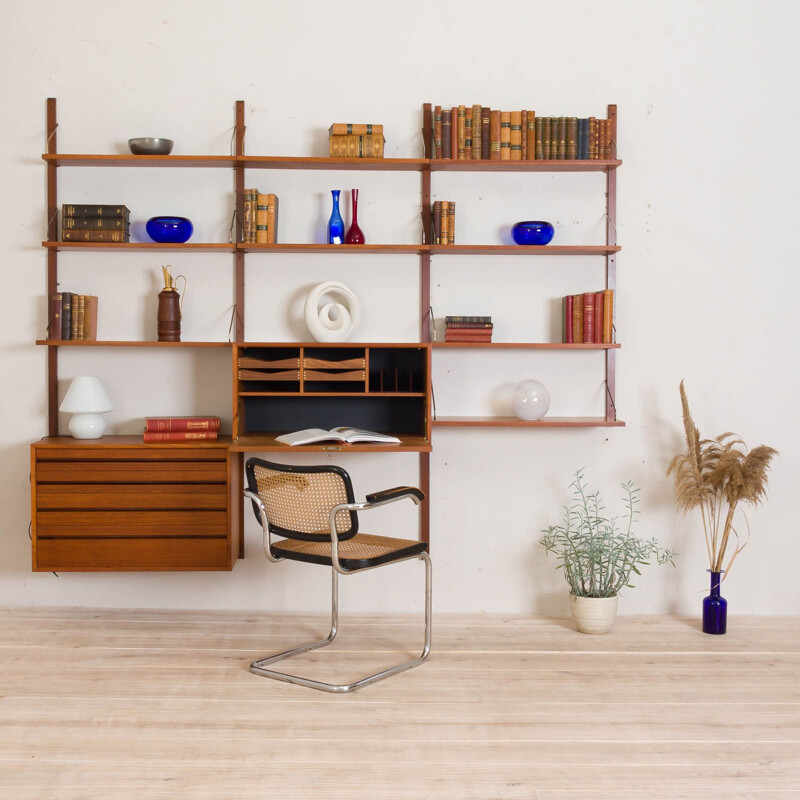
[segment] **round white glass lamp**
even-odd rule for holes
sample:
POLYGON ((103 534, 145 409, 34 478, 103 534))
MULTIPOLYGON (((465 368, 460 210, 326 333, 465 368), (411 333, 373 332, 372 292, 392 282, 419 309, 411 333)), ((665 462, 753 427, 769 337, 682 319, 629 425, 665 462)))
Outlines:
POLYGON ((102 414, 113 410, 113 405, 100 379, 92 376, 75 377, 72 382, 60 406, 60 411, 73 414, 69 423, 69 431, 74 438, 83 439, 94 439, 102 436, 107 426, 102 414))
POLYGON ((541 419, 548 411, 550 404, 550 394, 544 385, 538 381, 530 379, 521 382, 515 387, 512 397, 512 412, 518 419, 532 421, 541 419))

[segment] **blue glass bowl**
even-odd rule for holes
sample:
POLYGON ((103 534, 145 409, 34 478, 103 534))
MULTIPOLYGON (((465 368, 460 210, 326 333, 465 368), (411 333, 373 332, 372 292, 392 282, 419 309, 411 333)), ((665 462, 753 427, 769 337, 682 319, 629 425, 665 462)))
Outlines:
POLYGON ((158 216, 149 219, 146 224, 146 232, 155 243, 184 243, 190 238, 193 232, 193 224, 188 218, 173 216, 158 216))
POLYGON ((512 236, 517 245, 546 245, 551 241, 554 235, 554 228, 551 223, 544 221, 522 221, 514 224, 512 231, 512 236))

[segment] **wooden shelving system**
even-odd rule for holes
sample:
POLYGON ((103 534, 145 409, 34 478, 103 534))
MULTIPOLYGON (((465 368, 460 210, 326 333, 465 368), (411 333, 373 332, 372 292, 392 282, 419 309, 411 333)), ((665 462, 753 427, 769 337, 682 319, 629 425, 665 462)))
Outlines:
MULTIPOLYGON (((584 161, 460 161, 432 159, 432 105, 423 105, 424 158, 349 159, 306 157, 245 156, 245 117, 243 100, 235 103, 234 155, 197 155, 158 156, 58 154, 56 100, 51 97, 46 106, 47 138, 44 159, 47 172, 47 240, 42 243, 47 255, 47 296, 58 292, 58 253, 75 251, 96 252, 190 251, 232 254, 234 315, 233 342, 77 341, 38 340, 37 345, 47 346, 48 439, 34 446, 34 466, 37 462, 36 449, 58 446, 61 455, 72 444, 83 459, 96 445, 58 437, 58 355, 60 347, 175 348, 230 348, 233 368, 234 438, 226 444, 228 475, 241 471, 244 452, 289 450, 273 438, 283 431, 251 431, 237 424, 247 397, 289 397, 303 403, 308 395, 298 388, 297 394, 247 390, 237 378, 238 357, 249 348, 321 348, 320 343, 246 343, 245 338, 245 258, 248 253, 303 254, 348 253, 356 257, 377 254, 418 255, 420 268, 419 345, 401 345, 417 353, 425 386, 412 392, 398 392, 402 402, 415 398, 419 424, 407 424, 408 430, 399 432, 403 443, 391 450, 419 453, 420 485, 428 493, 430 473, 431 427, 523 427, 560 428, 620 426, 615 410, 615 354, 619 344, 574 344, 521 342, 463 343, 430 343, 429 318, 432 258, 443 254, 463 256, 507 255, 516 257, 557 256, 597 256, 605 259, 605 288, 616 289, 616 169, 622 164, 616 157, 616 106, 608 106, 608 116, 612 121, 612 159, 584 161), (202 168, 231 170, 237 212, 234 241, 175 244, 59 242, 57 169, 71 167, 146 168, 202 168), (420 173, 421 243, 404 245, 379 244, 343 245, 284 243, 270 245, 241 243, 245 170, 274 170, 391 171, 420 173), (546 172, 601 172, 606 174, 606 243, 599 245, 527 247, 490 244, 466 245, 433 245, 429 240, 432 201, 431 180, 436 172, 517 173, 546 172), (431 350, 464 349, 499 349, 602 350, 605 357, 606 417, 551 417, 534 423, 507 417, 445 417, 432 420, 430 396, 431 350)), ((235 543, 241 551, 242 504, 231 500, 228 549, 235 543)), ((231 568, 233 562, 193 565, 189 556, 183 564, 165 559, 161 568, 189 569, 231 568)), ((143 445, 138 437, 113 437, 118 446, 129 446, 139 459, 154 445, 143 445)), ((392 392, 371 392, 368 380, 362 399, 389 403, 392 392)), ((429 541, 429 508, 424 502, 420 516, 420 537, 429 541)), ((388 452, 385 446, 354 445, 348 451, 388 452)), ((337 448, 317 445, 291 449, 318 452, 337 448)), ((339 347, 390 348, 400 345, 339 345, 339 347)), ((330 391, 326 397, 352 396, 353 392, 330 391)), ((51 563, 33 568, 56 568, 51 563)))

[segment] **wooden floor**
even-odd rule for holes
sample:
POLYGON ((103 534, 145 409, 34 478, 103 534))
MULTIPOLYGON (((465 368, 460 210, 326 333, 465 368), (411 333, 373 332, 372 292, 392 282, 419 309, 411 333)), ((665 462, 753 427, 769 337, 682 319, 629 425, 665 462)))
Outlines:
MULTIPOLYGON (((323 619, 259 613, 28 609, 0 611, 0 799, 5 800, 149 800, 318 799, 390 800, 394 798, 586 800, 746 800, 797 800, 800 796, 800 619, 731 617, 727 636, 715 637, 700 634, 697 620, 668 617, 619 618, 611 635, 595 637, 575 633, 568 620, 490 616, 436 617, 432 657, 422 666, 348 696, 331 695, 254 676, 246 668, 252 659, 327 633, 323 619)), ((315 675, 344 681, 389 664, 394 647, 412 653, 421 637, 421 618, 343 616, 340 637, 333 647, 298 657, 292 665, 315 675)))

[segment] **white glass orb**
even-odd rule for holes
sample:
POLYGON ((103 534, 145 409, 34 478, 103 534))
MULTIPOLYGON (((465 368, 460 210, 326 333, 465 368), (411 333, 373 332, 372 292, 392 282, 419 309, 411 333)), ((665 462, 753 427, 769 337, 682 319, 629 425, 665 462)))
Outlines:
POLYGON ((546 387, 538 381, 531 379, 520 382, 515 388, 512 397, 512 413, 518 418, 524 420, 539 420, 547 413, 550 403, 550 396, 546 387))

